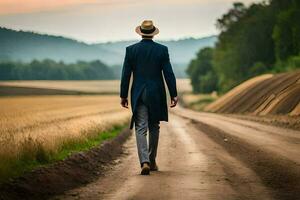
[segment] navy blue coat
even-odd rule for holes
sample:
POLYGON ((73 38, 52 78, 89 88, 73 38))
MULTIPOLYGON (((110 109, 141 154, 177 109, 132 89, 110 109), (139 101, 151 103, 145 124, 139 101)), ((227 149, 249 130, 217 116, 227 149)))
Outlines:
POLYGON ((163 77, 165 78, 171 97, 177 97, 176 81, 169 58, 168 48, 165 46, 148 39, 142 39, 141 41, 126 48, 126 53, 123 66, 120 89, 120 98, 127 98, 131 74, 133 74, 133 81, 131 91, 131 98, 132 118, 130 128, 132 129, 134 123, 134 119, 137 103, 142 91, 146 86, 147 92, 147 96, 148 102, 147 102, 149 114, 149 121, 151 122, 168 121, 168 112, 165 87, 163 77))

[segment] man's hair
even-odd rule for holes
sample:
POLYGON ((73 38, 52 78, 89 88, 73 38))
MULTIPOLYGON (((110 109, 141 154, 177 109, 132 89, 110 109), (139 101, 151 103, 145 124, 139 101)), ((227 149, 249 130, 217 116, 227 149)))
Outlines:
POLYGON ((143 34, 142 38, 145 39, 153 39, 153 36, 144 36, 143 34))

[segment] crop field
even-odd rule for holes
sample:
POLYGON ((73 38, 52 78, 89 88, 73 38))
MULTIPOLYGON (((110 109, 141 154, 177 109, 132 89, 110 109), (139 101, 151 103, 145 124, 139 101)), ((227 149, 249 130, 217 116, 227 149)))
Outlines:
MULTIPOLYGON (((97 81, 99 80, 91 81, 42 81, 38 80, 36 81, 0 81, 0 87, 17 87, 30 88, 51 89, 69 91, 74 91, 90 93, 115 94, 119 93, 120 80, 103 80, 97 81)), ((177 79, 177 83, 178 91, 183 92, 189 92, 192 90, 189 79, 177 79)))
POLYGON ((83 141, 100 133, 109 129, 115 125, 124 124, 129 118, 130 112, 119 105, 119 97, 115 95, 87 95, 83 96, 67 95, 54 95, 56 96, 1 97, 0 100, 0 165, 0 178, 6 175, 14 166, 18 162, 24 160, 28 161, 38 159, 44 159, 43 156, 59 151, 63 145, 78 141, 83 141))
MULTIPOLYGON (((24 166, 29 166, 23 162, 33 162, 38 161, 38 164, 48 160, 49 155, 54 155, 62 151, 67 144, 76 144, 93 138, 105 131, 110 130, 117 125, 121 125, 129 121, 131 111, 120 107, 119 90, 120 81, 114 80, 112 81, 0 81, 0 88, 0 179, 13 176, 14 171, 19 171, 24 166)), ((177 80, 178 90, 181 92, 186 92, 191 90, 189 80, 185 79, 177 80)))

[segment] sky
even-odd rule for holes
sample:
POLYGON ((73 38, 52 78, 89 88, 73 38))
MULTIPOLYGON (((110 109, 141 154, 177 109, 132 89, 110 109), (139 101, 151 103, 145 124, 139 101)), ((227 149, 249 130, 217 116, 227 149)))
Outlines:
MULTIPOLYGON (((138 39, 139 36, 134 31, 135 27, 140 24, 145 19, 151 19, 160 30, 160 34, 156 37, 161 40, 177 39, 191 37, 198 38, 218 34, 218 31, 215 26, 216 19, 226 12, 236 0, 138 0, 0 0, 0 26, 20 30, 31 31, 55 35, 59 35, 90 43, 125 40, 138 39)), ((259 2, 262 0, 238 0, 248 5, 253 2, 259 2)))

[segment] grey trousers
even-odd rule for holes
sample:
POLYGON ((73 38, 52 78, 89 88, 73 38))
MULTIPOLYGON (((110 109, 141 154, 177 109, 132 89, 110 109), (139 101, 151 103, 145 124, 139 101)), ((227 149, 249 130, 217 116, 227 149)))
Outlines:
POLYGON ((140 97, 137 104, 137 108, 135 116, 135 130, 137 146, 138 154, 141 167, 144 162, 151 163, 155 163, 157 152, 159 137, 159 122, 150 122, 149 119, 149 115, 147 103, 147 93, 146 89, 144 89, 141 96, 140 97), (147 132, 149 128, 149 141, 147 144, 147 132))

